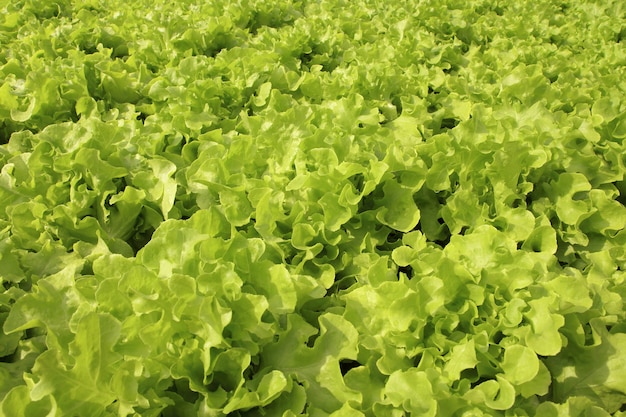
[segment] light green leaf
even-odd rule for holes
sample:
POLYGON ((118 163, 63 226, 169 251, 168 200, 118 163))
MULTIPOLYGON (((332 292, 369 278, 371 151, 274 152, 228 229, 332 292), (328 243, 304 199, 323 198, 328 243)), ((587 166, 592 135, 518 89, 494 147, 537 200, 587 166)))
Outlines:
MULTIPOLYGON (((544 402, 538 405, 535 416, 556 417, 581 417, 585 416, 596 417, 609 417, 612 415, 600 407, 594 405, 592 401, 585 397, 572 397, 561 403, 557 403, 549 401, 544 402)), ((613 414, 613 416, 619 416, 619 414, 613 414)))
POLYGON ((564 173, 559 175, 558 180, 551 185, 556 199, 556 210, 557 214, 562 221, 568 224, 574 225, 578 224, 578 220, 589 211, 588 203, 582 200, 577 200, 573 199, 575 194, 591 190, 591 185, 584 175, 576 173, 564 173))
POLYGON ((523 315, 530 322, 530 326, 520 328, 520 334, 525 335, 526 345, 535 351, 538 355, 547 356, 557 355, 563 345, 562 337, 558 330, 564 325, 564 319, 562 315, 551 312, 549 306, 550 301, 546 298, 529 300, 528 303, 532 309, 523 315))
POLYGON ((474 368, 478 362, 476 355, 476 350, 474 340, 472 339, 467 342, 454 346, 451 351, 450 357, 444 367, 444 372, 447 374, 451 381, 459 380, 461 371, 474 368))
POLYGON ((228 414, 240 409, 247 409, 255 407, 261 407, 270 403, 279 396, 288 386, 287 380, 281 372, 274 370, 261 378, 256 391, 249 391, 243 386, 238 389, 223 409, 223 413, 228 414))
POLYGON ((511 263, 511 255, 515 250, 515 242, 506 235, 493 227, 488 225, 483 225, 478 227, 471 233, 463 236, 459 235, 453 235, 449 243, 444 250, 444 251, 450 258, 467 266, 471 272, 478 275, 482 269, 493 267, 501 263, 511 263))
POLYGON ((28 106, 26 110, 20 111, 14 108, 10 109, 11 120, 18 122, 25 122, 29 120, 32 116, 36 106, 37 102, 37 97, 31 97, 28 106))
POLYGON ((504 349, 504 359, 500 365, 504 373, 504 377, 513 385, 519 385, 532 380, 536 376, 539 371, 539 361, 535 352, 530 348, 520 345, 514 345, 504 349))
POLYGON ((352 217, 352 213, 350 209, 341 204, 339 200, 340 197, 332 193, 325 193, 319 201, 319 202, 324 212, 324 219, 325 227, 332 231, 336 231, 352 217))
POLYGON ((293 283, 293 279, 283 265, 272 265, 268 271, 270 276, 269 285, 267 288, 267 293, 270 311, 280 314, 293 312, 296 306, 298 300, 294 284, 293 283))
POLYGON ((395 407, 403 407, 407 412, 422 416, 429 416, 433 417, 437 415, 437 402, 433 397, 433 388, 425 372, 421 372, 413 368, 406 371, 397 371, 390 375, 385 387, 384 394, 387 400, 395 407))
POLYGON ((47 417, 57 415, 60 411, 57 407, 56 403, 52 397, 47 397, 37 401, 32 401, 30 394, 30 389, 25 385, 19 385, 11 390, 0 402, 0 417, 47 417))
POLYGON ((383 184, 384 198, 379 201, 382 206, 377 213, 376 218, 382 223, 394 229, 404 232, 408 232, 416 226, 420 218, 420 213, 413 199, 413 190, 400 184, 396 181, 388 180, 383 184))
POLYGON ((245 193, 231 190, 224 190, 219 193, 219 199, 224 211, 224 215, 231 224, 235 226, 242 226, 246 224, 250 221, 250 217, 252 213, 252 208, 248 199, 245 193))
POLYGON ((553 228, 549 226, 537 226, 525 240, 522 246, 522 249, 535 252, 544 252, 554 254, 557 249, 557 245, 556 234, 553 228))
POLYGON ((506 410, 513 406, 516 394, 515 389, 508 381, 499 375, 496 375, 496 380, 493 379, 483 382, 466 394, 465 398, 476 404, 484 403, 489 408, 496 410, 506 410))
POLYGON ((308 400, 314 399, 327 412, 332 412, 340 408, 342 404, 348 401, 360 401, 361 394, 347 387, 342 377, 339 366, 339 359, 351 359, 356 360, 356 348, 357 332, 351 324, 342 317, 329 313, 319 316, 320 334, 310 349, 304 342, 315 333, 315 329, 297 315, 288 315, 288 327, 276 343, 266 346, 261 355, 262 365, 282 371, 285 375, 292 375, 305 385, 308 400))
MULTIPOLYGON (((36 382, 31 392, 31 400, 38 401, 50 396, 54 398, 60 413, 69 415, 76 414, 84 414, 97 415, 105 407, 115 400, 115 396, 106 385, 94 380, 86 379, 82 371, 64 370, 59 359, 58 353, 50 349, 39 356, 32 371, 36 376, 36 382)), ((95 353, 88 353, 78 360, 82 361, 90 361, 89 356, 95 353)), ((110 379, 110 374, 105 376, 110 379)), ((76 366, 83 366, 82 363, 76 366)))
POLYGON ((580 222, 580 229, 587 233, 599 233, 606 234, 615 232, 623 229, 626 224, 626 207, 618 201, 607 197, 606 193, 600 190, 590 190, 589 196, 592 203, 596 210, 592 215, 580 222))
POLYGON ((616 412, 626 400, 626 334, 619 333, 613 334, 607 332, 603 323, 596 323, 595 328, 601 331, 599 335, 601 342, 598 346, 580 346, 574 343, 569 344, 560 354, 548 360, 547 365, 554 378, 553 391, 555 401, 562 402, 578 396, 589 399, 596 405, 611 413, 616 412))
POLYGON ((159 183, 159 187, 153 191, 152 197, 160 201, 160 205, 161 211, 165 220, 168 220, 168 214, 173 206, 175 199, 177 188, 177 182, 171 177, 176 171, 176 166, 171 162, 164 159, 149 159, 148 163, 159 183))
POLYGON ((602 97, 594 102, 591 109, 593 115, 602 117, 603 121, 607 123, 613 120, 618 114, 619 104, 613 102, 607 97, 602 97))
POLYGON ((535 395, 542 396, 548 394, 550 387, 552 383, 552 376, 550 372, 546 366, 543 361, 539 361, 539 369, 537 375, 531 380, 521 384, 517 388, 519 392, 523 397, 528 398, 535 395))
POLYGON ((568 271, 567 275, 563 274, 545 283, 545 287, 557 295, 559 302, 559 313, 563 314, 574 313, 582 313, 588 310, 592 307, 593 303, 588 285, 584 277, 576 270, 568 271))

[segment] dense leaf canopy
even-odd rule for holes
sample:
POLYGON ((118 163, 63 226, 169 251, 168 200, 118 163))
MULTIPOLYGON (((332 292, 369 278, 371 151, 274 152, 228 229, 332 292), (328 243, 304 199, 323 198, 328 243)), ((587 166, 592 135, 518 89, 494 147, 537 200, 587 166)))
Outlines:
POLYGON ((626 5, 623 1, 373 0, 232 1, 0 0, 0 317, 0 417, 246 416, 374 417, 427 416, 626 416, 626 181, 626 5))

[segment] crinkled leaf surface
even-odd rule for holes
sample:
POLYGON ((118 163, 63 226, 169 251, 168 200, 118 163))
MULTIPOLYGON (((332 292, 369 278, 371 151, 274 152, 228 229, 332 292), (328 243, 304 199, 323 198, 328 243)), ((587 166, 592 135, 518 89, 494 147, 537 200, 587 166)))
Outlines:
POLYGON ((624 416, 626 185, 625 19, 623 2, 454 0, 390 2, 373 1, 124 1, 26 0, 0 3, 0 417, 123 416, 280 416, 624 416))

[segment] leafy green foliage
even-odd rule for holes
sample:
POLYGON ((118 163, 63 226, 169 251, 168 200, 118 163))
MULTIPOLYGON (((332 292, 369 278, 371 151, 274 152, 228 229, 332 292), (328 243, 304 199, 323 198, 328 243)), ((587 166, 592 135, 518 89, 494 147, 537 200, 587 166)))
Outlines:
POLYGON ((623 416, 626 411, 626 275, 626 167, 625 9, 621 2, 500 2, 489 0, 423 2, 335 1, 123 1, 20 0, 0 2, 0 361, 0 416, 312 416, 623 416))

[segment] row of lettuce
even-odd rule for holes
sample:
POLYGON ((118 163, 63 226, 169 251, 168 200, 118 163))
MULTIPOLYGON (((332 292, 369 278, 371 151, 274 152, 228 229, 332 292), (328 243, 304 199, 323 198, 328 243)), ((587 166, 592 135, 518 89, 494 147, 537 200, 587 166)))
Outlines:
POLYGON ((375 416, 564 415, 623 416, 626 399, 625 236, 626 49, 626 10, 619 1, 594 3, 540 1, 536 4, 502 4, 494 0, 387 3, 359 1, 158 2, 20 0, 0 4, 0 166, 0 322, 0 416, 375 416))

